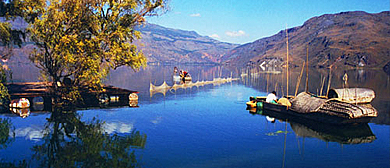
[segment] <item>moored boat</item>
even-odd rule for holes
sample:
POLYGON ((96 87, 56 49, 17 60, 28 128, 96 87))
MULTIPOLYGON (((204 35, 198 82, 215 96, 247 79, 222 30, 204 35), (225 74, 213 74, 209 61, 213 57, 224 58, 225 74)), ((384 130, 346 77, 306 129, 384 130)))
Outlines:
POLYGON ((192 81, 192 77, 190 76, 185 76, 187 77, 183 77, 182 80, 187 81, 192 81))
POLYGON ((279 104, 269 103, 265 101, 265 97, 251 97, 249 102, 247 102, 248 107, 255 107, 262 110, 269 110, 283 114, 301 118, 309 119, 314 120, 325 123, 338 124, 364 123, 368 123, 372 118, 377 117, 377 112, 375 108, 370 105, 363 105, 351 103, 344 102, 337 99, 330 99, 318 97, 314 95, 304 92, 302 92, 295 97, 285 98, 284 99, 291 102, 291 106, 283 104, 279 104))

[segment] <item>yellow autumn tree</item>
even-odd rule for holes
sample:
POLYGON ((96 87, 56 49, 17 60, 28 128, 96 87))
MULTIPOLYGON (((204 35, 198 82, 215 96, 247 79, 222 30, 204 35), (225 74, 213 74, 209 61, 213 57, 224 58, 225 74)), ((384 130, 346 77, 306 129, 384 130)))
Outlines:
POLYGON ((31 34, 31 40, 36 43, 37 47, 29 57, 41 71, 43 78, 54 83, 53 88, 54 93, 58 93, 58 83, 64 84, 64 79, 71 79, 66 81, 65 85, 70 85, 73 89, 67 91, 73 99, 77 99, 78 95, 78 89, 80 86, 98 90, 101 85, 102 81, 111 70, 123 66, 129 66, 136 70, 146 65, 146 58, 137 48, 132 42, 136 39, 140 38, 141 34, 134 27, 145 22, 145 16, 152 16, 160 14, 165 10, 165 0, 54 0, 27 0, 24 7, 24 12, 30 14, 36 12, 38 16, 32 23, 28 30, 31 34))
MULTIPOLYGON (((25 37, 25 31, 18 29, 12 27, 11 23, 7 22, 19 18, 25 17, 31 18, 34 16, 29 16, 25 15, 22 11, 22 2, 19 0, 0 0, 0 16, 1 20, 0 25, 0 59, 7 60, 11 57, 14 46, 22 47, 21 46, 25 37)), ((2 62, 0 64, 0 106, 7 108, 10 100, 10 96, 8 90, 6 86, 7 78, 6 72, 10 70, 3 68, 2 62)))

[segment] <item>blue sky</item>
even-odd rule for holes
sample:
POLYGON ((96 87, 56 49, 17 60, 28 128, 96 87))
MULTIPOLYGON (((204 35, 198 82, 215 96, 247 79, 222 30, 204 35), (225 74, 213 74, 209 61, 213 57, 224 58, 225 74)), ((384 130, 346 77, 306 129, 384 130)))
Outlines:
POLYGON ((169 11, 161 16, 147 18, 148 22, 170 28, 194 31, 203 36, 209 36, 217 40, 226 42, 242 44, 254 41, 261 38, 271 36, 286 28, 286 23, 288 28, 302 25, 307 20, 315 16, 319 16, 323 14, 331 14, 348 11, 365 11, 371 13, 376 13, 390 10, 390 0, 169 0, 169 11))

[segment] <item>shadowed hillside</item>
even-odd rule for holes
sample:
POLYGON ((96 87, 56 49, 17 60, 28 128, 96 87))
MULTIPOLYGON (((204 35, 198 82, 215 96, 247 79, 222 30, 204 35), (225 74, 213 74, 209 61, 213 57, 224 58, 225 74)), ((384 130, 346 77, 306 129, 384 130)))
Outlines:
MULTIPOLYGON (((365 12, 358 11, 354 12, 344 12, 336 14, 327 14, 309 19, 301 26, 288 29, 289 41, 289 48, 290 60, 292 65, 301 65, 306 58, 306 48, 309 47, 309 65, 317 67, 327 67, 331 65, 339 66, 364 67, 375 67, 382 68, 390 59, 390 21, 390 12, 387 11, 375 14, 370 14, 365 12)), ((245 44, 234 49, 227 53, 222 59, 225 63, 243 65, 254 63, 260 64, 269 60, 280 60, 278 64, 284 64, 286 59, 286 32, 283 30, 278 33, 270 37, 260 39, 252 43, 245 44)))

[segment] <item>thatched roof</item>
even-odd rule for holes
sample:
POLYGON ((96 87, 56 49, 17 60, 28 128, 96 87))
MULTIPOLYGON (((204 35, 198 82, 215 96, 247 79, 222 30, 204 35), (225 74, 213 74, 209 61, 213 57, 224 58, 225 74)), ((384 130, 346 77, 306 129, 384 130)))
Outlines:
POLYGON ((305 92, 299 94, 291 101, 292 105, 292 110, 301 113, 323 113, 328 115, 335 116, 352 119, 352 118, 371 117, 377 117, 377 112, 375 108, 367 106, 363 106, 345 102, 339 101, 335 99, 328 99, 317 97, 305 92))
POLYGON ((315 97, 305 92, 301 92, 291 101, 292 105, 292 109, 298 112, 302 113, 306 113, 315 112, 316 110, 317 109, 325 103, 327 99, 319 98, 320 97, 315 97))
POLYGON ((339 98, 340 100, 341 101, 351 103, 370 103, 375 96, 375 92, 371 89, 365 88, 343 88, 339 89, 330 89, 328 93, 328 97, 331 98, 339 98))

